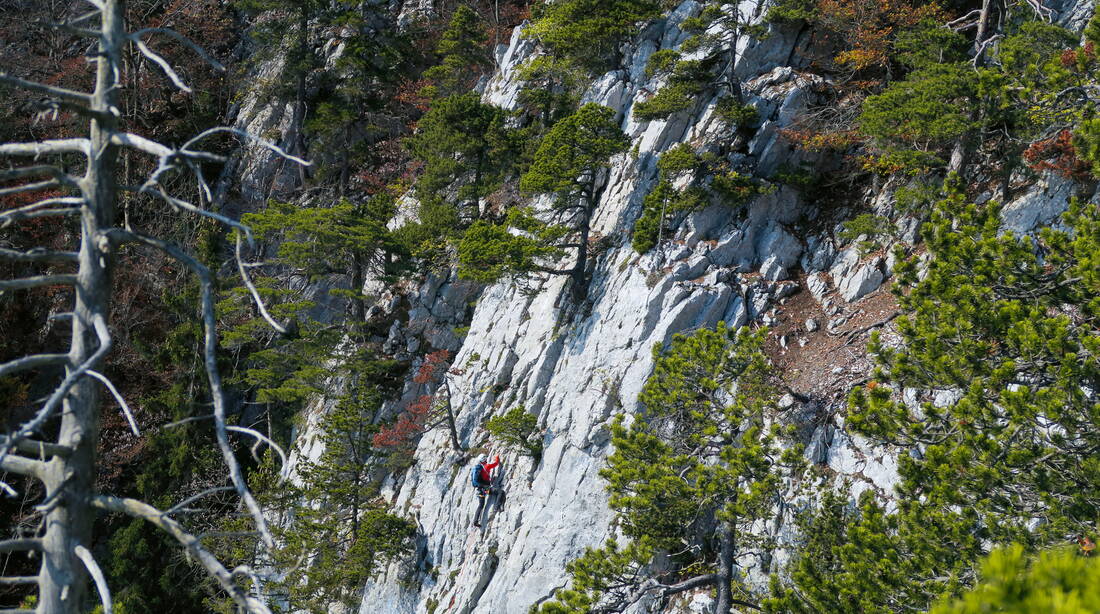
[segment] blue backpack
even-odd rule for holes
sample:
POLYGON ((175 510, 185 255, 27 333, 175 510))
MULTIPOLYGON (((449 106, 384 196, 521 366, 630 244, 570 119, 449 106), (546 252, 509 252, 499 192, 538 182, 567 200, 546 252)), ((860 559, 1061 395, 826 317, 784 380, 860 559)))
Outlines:
POLYGON ((482 464, 478 462, 474 467, 471 474, 471 480, 472 486, 477 487, 483 486, 483 483, 481 479, 482 464))

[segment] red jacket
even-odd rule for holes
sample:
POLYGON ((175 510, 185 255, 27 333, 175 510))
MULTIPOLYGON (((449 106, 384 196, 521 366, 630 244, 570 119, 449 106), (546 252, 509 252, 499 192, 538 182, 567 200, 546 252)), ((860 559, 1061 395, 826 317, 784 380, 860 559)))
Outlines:
POLYGON ((500 461, 498 455, 492 463, 485 463, 481 464, 480 480, 485 484, 489 484, 491 480, 490 471, 499 465, 500 461))

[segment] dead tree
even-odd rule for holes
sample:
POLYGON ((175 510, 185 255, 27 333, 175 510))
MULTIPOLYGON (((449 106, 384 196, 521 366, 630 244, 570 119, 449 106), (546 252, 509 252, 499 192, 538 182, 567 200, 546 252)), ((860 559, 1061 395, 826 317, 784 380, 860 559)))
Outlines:
MULTIPOLYGON (((108 325, 112 301, 112 269, 118 247, 129 242, 157 250, 191 270, 201 282, 205 335, 204 362, 213 401, 216 439, 232 485, 207 492, 235 489, 267 548, 274 545, 262 511, 247 487, 227 433, 232 430, 275 445, 258 432, 226 424, 226 401, 215 359, 216 339, 212 272, 179 245, 116 224, 116 204, 120 190, 146 194, 176 212, 210 217, 251 241, 248 228, 202 206, 211 196, 198 165, 225 159, 200 148, 201 141, 222 132, 254 140, 293 162, 308 164, 234 128, 212 128, 176 149, 120 130, 118 105, 123 52, 131 45, 154 64, 181 90, 191 91, 168 62, 145 44, 149 36, 165 36, 188 48, 220 70, 225 70, 199 47, 173 30, 158 27, 129 32, 124 23, 124 0, 87 0, 93 10, 80 17, 50 26, 95 41, 95 87, 91 94, 25 80, 0 71, 0 81, 42 95, 53 108, 76 112, 90 124, 86 137, 32 142, 0 144, 0 156, 33 161, 29 165, 0 170, 0 196, 60 190, 71 195, 45 198, 32 204, 0 213, 0 226, 32 218, 74 216, 79 218, 79 242, 74 251, 0 250, 0 259, 76 264, 76 272, 0 281, 0 291, 66 284, 74 288, 68 352, 26 356, 0 365, 0 375, 52 365, 64 368, 64 376, 27 422, 0 438, 0 471, 27 476, 44 484, 45 498, 37 508, 42 514, 42 527, 34 537, 0 541, 0 552, 33 551, 42 559, 37 576, 0 577, 0 585, 38 585, 37 614, 76 614, 84 609, 90 575, 107 613, 112 611, 108 587, 91 553, 93 515, 97 509, 141 518, 166 531, 230 595, 243 612, 268 613, 262 598, 243 589, 237 577, 256 579, 249 568, 227 569, 171 516, 177 507, 163 512, 145 503, 94 491, 101 388, 114 395, 127 415, 129 411, 114 385, 98 371, 111 350, 113 340, 108 325), (118 185, 116 169, 122 152, 127 150, 154 157, 158 167, 141 186, 118 185), (161 181, 175 173, 193 173, 204 197, 195 204, 170 194, 161 181), (50 159, 79 156, 85 161, 83 176, 71 175, 50 159), (45 442, 47 432, 57 432, 55 440, 45 442)), ((274 327, 249 280, 237 246, 238 267, 260 310, 274 327)), ((11 492, 11 486, 0 482, 0 488, 11 492)))

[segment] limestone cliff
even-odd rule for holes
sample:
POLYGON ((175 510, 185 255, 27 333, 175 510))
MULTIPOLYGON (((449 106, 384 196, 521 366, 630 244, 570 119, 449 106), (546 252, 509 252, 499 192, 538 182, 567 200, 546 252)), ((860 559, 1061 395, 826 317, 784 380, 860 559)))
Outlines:
MULTIPOLYGON (((743 207, 713 206, 683 218, 671 241, 640 257, 630 246, 630 233, 645 194, 656 183, 656 157, 679 143, 714 152, 732 137, 715 112, 715 100, 700 99, 694 108, 663 121, 637 122, 630 110, 659 87, 645 76, 646 61, 655 50, 675 48, 686 38, 677 25, 701 8, 688 0, 623 46, 624 65, 597 78, 583 97, 616 110, 633 148, 612 161, 592 227, 606 247, 598 256, 586 303, 570 308, 564 278, 549 278, 526 285, 504 282, 484 288, 451 278, 428 277, 401 308, 398 296, 377 308, 393 314, 387 349, 412 358, 424 347, 456 351, 449 381, 461 444, 471 449, 487 446, 484 420, 521 404, 538 416, 546 448, 539 464, 526 457, 503 454, 504 497, 493 501, 484 529, 470 527, 476 497, 468 482, 469 456, 452 450, 446 430, 430 431, 418 444, 415 465, 405 473, 386 477, 386 495, 421 527, 415 558, 395 564, 366 586, 361 613, 521 613, 567 583, 566 563, 615 532, 599 472, 609 451, 608 421, 617 413, 637 411, 637 395, 652 367, 652 347, 675 334, 722 321, 738 326, 758 321, 772 326, 771 355, 791 390, 780 405, 800 432, 810 460, 826 468, 838 485, 850 482, 853 496, 870 487, 888 497, 897 478, 895 450, 876 449, 844 429, 843 406, 846 389, 866 378, 871 364, 862 347, 870 329, 889 329, 894 299, 880 287, 889 281, 889 262, 838 242, 836 226, 860 204, 896 219, 902 240, 915 243, 920 220, 894 216, 890 190, 856 189, 845 202, 825 202, 784 185, 743 207)), ((799 50, 808 32, 769 25, 769 36, 746 42, 736 70, 762 121, 748 143, 729 159, 768 178, 781 166, 803 161, 778 132, 813 101, 820 77, 804 72, 799 50)), ((1024 233, 1065 210, 1070 186, 1053 177, 1027 189, 1004 209, 1006 227, 1024 233)), ((513 109, 520 85, 516 69, 537 50, 519 27, 497 54, 499 68, 482 87, 485 101, 513 109)), ((1079 28, 1091 13, 1092 0, 1066 0, 1058 9, 1063 22, 1079 28)), ((270 160, 246 163, 246 186, 259 186, 279 177, 270 160)), ((241 116, 255 128, 276 125, 285 111, 257 109, 241 116)), ((790 509, 783 509, 776 524, 759 529, 790 538, 790 509)), ((671 607, 698 612, 706 598, 689 595, 671 607)), ((767 1, 745 0, 742 8, 762 22, 767 1)), ((422 391, 410 381, 399 405, 422 391)), ((415 2, 408 12, 431 10, 424 2, 415 2)), ((771 561, 773 569, 784 561, 781 553, 771 561)))

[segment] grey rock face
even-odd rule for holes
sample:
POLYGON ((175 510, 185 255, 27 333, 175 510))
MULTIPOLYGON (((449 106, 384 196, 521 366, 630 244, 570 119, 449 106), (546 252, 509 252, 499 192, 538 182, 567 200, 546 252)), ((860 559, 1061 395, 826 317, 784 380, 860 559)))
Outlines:
POLYGON ((1074 182, 1049 172, 1044 180, 1031 187, 1025 193, 1004 206, 1001 212, 1004 229, 1019 235, 1029 233, 1041 225, 1048 225, 1067 210, 1070 198, 1073 192, 1074 182))
MULTIPOLYGON (((628 64, 597 78, 583 97, 618 110, 634 151, 613 159, 593 222, 593 231, 618 240, 596 260, 586 304, 571 308, 565 278, 555 277, 530 283, 542 289, 536 295, 505 281, 486 288, 466 287, 453 278, 428 278, 410 298, 408 315, 391 332, 389 346, 410 353, 430 347, 457 348, 449 383, 460 441, 470 449, 490 445, 483 421, 520 405, 538 417, 545 447, 541 461, 502 452, 505 499, 491 505, 481 531, 469 527, 477 499, 466 481, 469 459, 449 447, 445 431, 431 431, 420 440, 413 468, 387 481, 386 497, 418 523, 421 533, 417 559, 394 564, 366 585, 361 613, 423 614, 430 610, 475 614, 523 612, 567 583, 565 564, 615 533, 600 470, 609 451, 609 422, 615 414, 637 412, 639 393, 653 367, 652 347, 678 333, 724 321, 737 328, 753 319, 777 322, 783 313, 778 303, 801 288, 791 279, 803 253, 803 242, 791 229, 808 211, 796 192, 784 187, 737 209, 718 205, 693 213, 656 249, 639 257, 629 246, 630 231, 645 193, 656 181, 656 156, 683 141, 700 149, 728 138, 728 128, 715 117, 713 100, 663 121, 638 122, 630 113, 633 103, 657 86, 645 78, 644 64, 655 50, 678 45, 685 36, 677 25, 700 10, 697 2, 689 0, 626 47, 628 64), (451 329, 469 325, 462 341, 451 329)), ((783 64, 792 55, 793 35, 779 34, 748 46, 737 70, 764 123, 747 145, 761 175, 794 158, 778 133, 811 99, 815 79, 783 64)), ((823 238, 809 244, 801 266, 816 273, 806 283, 820 301, 830 289, 823 272, 830 264, 834 282, 851 276, 857 292, 868 292, 872 281, 860 278, 859 255, 849 249, 835 259, 833 242, 823 238)), ((517 68, 537 50, 518 28, 500 55, 500 68, 484 85, 484 101, 515 109, 519 86, 517 68)), ((851 472, 866 469, 882 452, 859 447, 830 428, 812 432, 812 459, 851 472)), ((753 1, 745 8, 760 18, 767 4, 753 1)), ((861 481, 889 481, 888 470, 861 481)), ((410 385, 405 398, 421 392, 410 385)), ((761 528, 778 534, 789 528, 761 528)), ((878 263, 862 267, 878 272, 878 263)), ((705 598, 691 602, 706 608, 705 598)))
POLYGON ((877 289, 882 283, 885 278, 882 268, 882 259, 877 257, 871 261, 861 266, 841 279, 837 286, 839 294, 848 302, 852 302, 864 296, 877 289))

